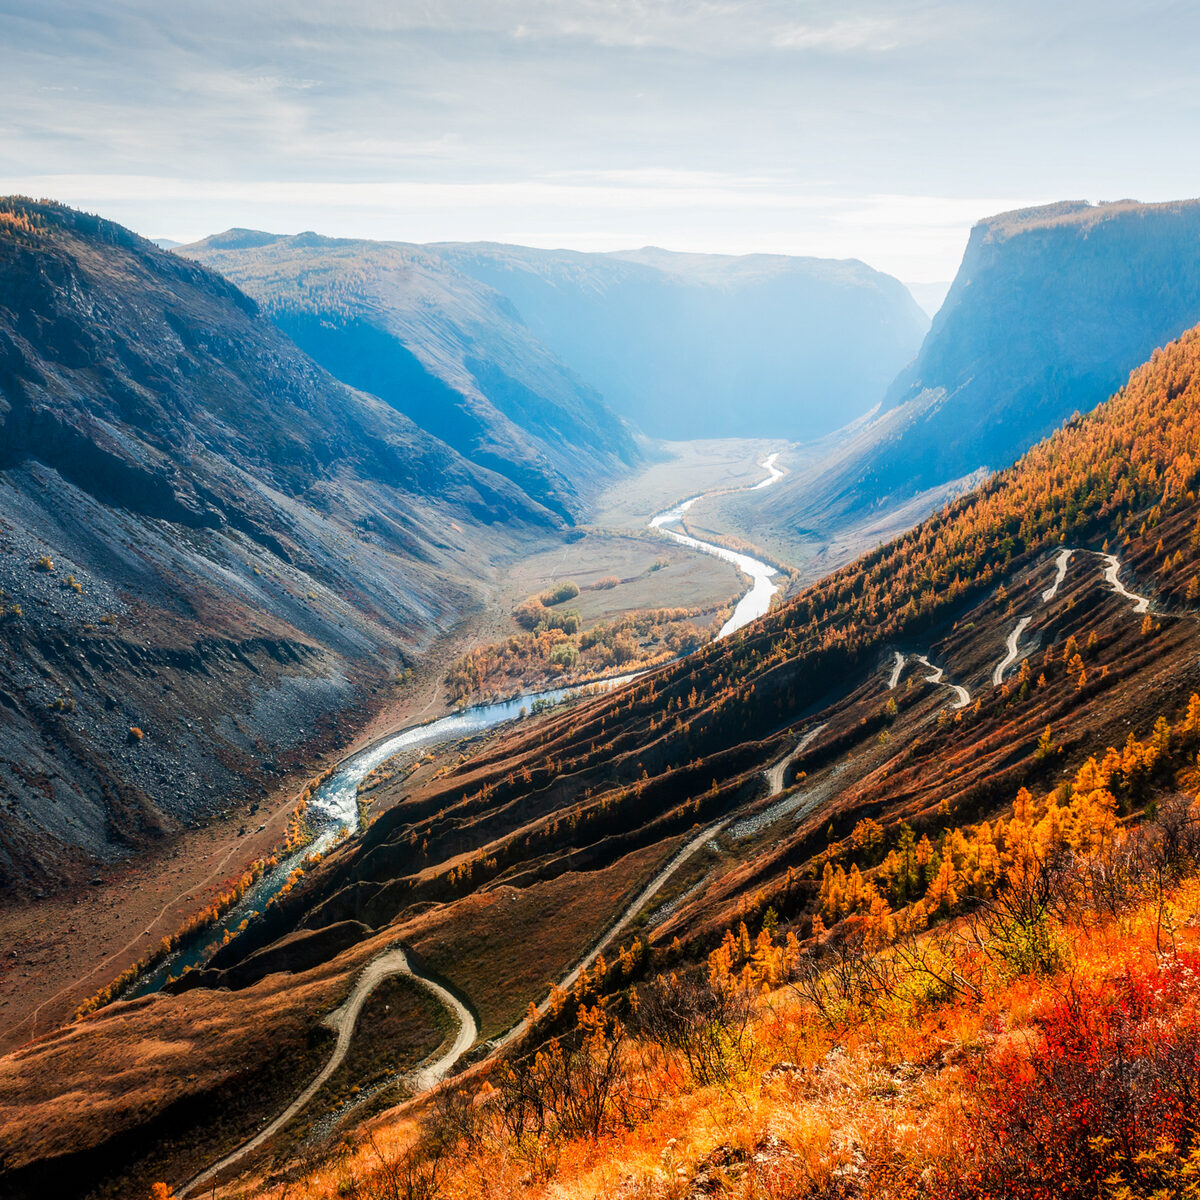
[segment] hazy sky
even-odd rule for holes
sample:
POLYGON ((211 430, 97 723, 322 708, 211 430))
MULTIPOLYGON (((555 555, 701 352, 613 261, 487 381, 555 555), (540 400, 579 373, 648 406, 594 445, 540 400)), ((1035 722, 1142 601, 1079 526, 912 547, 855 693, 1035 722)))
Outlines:
POLYGON ((490 239, 595 250, 650 244, 682 249, 856 256, 910 281, 951 278, 973 219, 1007 208, 1059 199, 1168 199, 1199 194, 1200 4, 1123 0, 966 0, 880 3, 693 0, 333 0, 270 4, 251 0, 0 0, 0 191, 49 195, 108 215, 148 235, 189 240, 233 225, 410 240, 490 239))

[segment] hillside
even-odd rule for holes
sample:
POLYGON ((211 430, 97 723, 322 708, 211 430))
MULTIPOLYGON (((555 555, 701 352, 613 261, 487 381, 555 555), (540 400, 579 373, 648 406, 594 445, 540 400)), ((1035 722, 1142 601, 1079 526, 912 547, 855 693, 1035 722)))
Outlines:
POLYGON ((248 799, 342 737, 341 720, 360 721, 407 663, 472 605, 491 558, 513 552, 515 538, 548 533, 562 522, 502 476, 476 466, 381 401, 342 385, 303 354, 243 294, 215 273, 157 248, 116 225, 52 204, 10 199, 0 202, 0 636, 5 660, 0 721, 0 893, 43 888, 126 857, 138 847, 248 799))
POLYGON ((631 434, 590 385, 562 364, 531 333, 505 299, 421 246, 328 238, 312 234, 284 237, 244 230, 233 230, 179 249, 179 253, 210 266, 253 296, 296 343, 340 380, 376 395, 476 463, 507 476, 537 501, 569 520, 579 515, 596 485, 627 469, 641 458, 631 434))
POLYGON ((602 254, 477 243, 435 245, 425 248, 456 271, 476 278, 507 298, 540 341, 601 392, 608 404, 651 436, 666 439, 762 436, 807 440, 828 433, 876 405, 893 376, 916 352, 929 322, 900 282, 859 262, 770 255, 735 256, 675 253, 654 249, 602 254))
MULTIPOLYGON (((1200 594, 1200 330, 1192 330, 1137 370, 1117 395, 906 535, 834 574, 749 628, 621 689, 385 772, 368 793, 369 828, 307 870, 268 912, 166 995, 113 1005, 0 1061, 9 1191, 29 1196, 49 1163, 85 1194, 101 1179, 182 1181, 233 1147, 300 1090, 329 1043, 317 1020, 347 997, 361 969, 401 944, 418 970, 467 1004, 480 1037, 463 1080, 468 1101, 425 1106, 430 1130, 410 1156, 412 1108, 386 1118, 337 1169, 371 1187, 381 1171, 438 1176, 454 1196, 491 1177, 500 1194, 675 1194, 645 1163, 651 1154, 690 1184, 769 1164, 832 1181, 869 1168, 901 1181, 953 1161, 987 1179, 986 1123, 929 1125, 923 1160, 912 1142, 864 1141, 864 1121, 894 1127, 866 1090, 851 1113, 837 1101, 870 1064, 925 1122, 932 1088, 990 1077, 992 1048, 1006 1047, 1005 1011, 1038 1035, 1058 978, 1097 978, 1099 1012, 1123 962, 1151 987, 1172 985, 1162 915, 1168 902, 1175 956, 1191 949, 1187 853, 1176 849, 1157 893, 1079 900, 1091 856, 1156 841, 1177 789, 1194 795, 1200 680, 1195 648, 1200 594), (797 1071, 831 1091, 811 1141, 770 1099, 797 1071), (1015 894, 1037 902, 957 948, 939 933, 1015 894), (885 964, 873 958, 899 936, 907 958, 894 970, 889 1028, 868 1003, 885 964), (702 1106, 763 1119, 722 1151, 723 1122, 684 1118, 702 1106), (653 980, 664 970, 695 981, 688 1009, 671 1010, 653 980), (786 980, 798 1016, 759 997, 786 980), (675 1115, 665 1124, 634 1101, 657 1094, 675 1115), (85 1117, 59 1100, 83 1089, 93 1098, 85 1117), (1159 928, 1124 924, 1126 913, 1154 914, 1159 928), (717 1020, 718 1042, 688 1040, 717 1020), (289 1082, 281 1063, 303 1064, 289 1082)), ((228 1171, 305 1173, 305 1158, 414 1086, 405 1064, 359 1063, 275 1139, 228 1171)), ((1153 1098, 1135 1090, 1129 1103, 1149 1106, 1146 1126, 1115 1125, 1134 1153, 1153 1152, 1153 1098)), ((1028 1186, 1071 1197, 1054 1162, 1032 1158, 1028 1186)), ((1061 1144, 1079 1145, 1081 1124, 1067 1113, 1061 1144)), ((1191 1030, 1192 992, 1178 998, 1180 1029, 1191 1030)), ((1013 1129, 1029 1103, 1009 1089, 1013 1129)), ((984 1122, 987 1089, 965 1096, 984 1122)), ((1186 1120, 1172 1134, 1195 1140, 1186 1120)))
POLYGON ((902 369, 883 396, 881 411, 813 472, 797 473, 769 499, 765 520, 780 529, 813 531, 831 541, 863 525, 874 509, 898 509, 915 497, 923 499, 926 510, 945 499, 947 487, 980 471, 1002 469, 1077 411, 1085 413, 1111 393, 1138 363, 1200 319, 1200 200, 1157 205, 1123 201, 1110 204, 1062 203, 994 216, 974 226, 958 273, 914 361, 902 369))

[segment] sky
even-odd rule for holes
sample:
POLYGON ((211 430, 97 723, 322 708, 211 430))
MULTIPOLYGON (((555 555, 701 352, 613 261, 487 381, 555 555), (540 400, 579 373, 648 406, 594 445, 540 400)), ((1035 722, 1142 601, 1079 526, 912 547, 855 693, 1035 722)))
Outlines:
POLYGON ((486 239, 593 251, 645 245, 726 253, 772 252, 862 259, 909 282, 952 278, 973 222, 994 212, 1063 199, 1172 199, 1199 195, 1200 5, 1149 0, 901 0, 889 3, 815 0, 305 0, 289 4, 244 0, 0 0, 0 192, 49 196, 118 220, 145 235, 187 241, 234 226, 416 241, 486 239))

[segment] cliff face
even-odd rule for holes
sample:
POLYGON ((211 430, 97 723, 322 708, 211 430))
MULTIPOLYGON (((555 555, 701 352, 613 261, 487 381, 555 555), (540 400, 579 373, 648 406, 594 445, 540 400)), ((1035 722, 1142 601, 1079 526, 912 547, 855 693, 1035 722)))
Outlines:
MULTIPOLYGON (((998 215, 975 226, 956 279, 916 358, 893 380, 876 412, 845 432, 822 457, 799 466, 754 504, 758 532, 789 545, 813 578, 903 529, 996 470, 1003 469, 1071 416, 1094 408, 1154 351, 1200 320, 1200 200, 1150 206, 1128 201, 1097 206, 1072 202, 998 215)), ((752 518, 745 497, 727 502, 743 526, 752 518)))
POLYGON ((1129 371, 1200 318, 1200 201, 1145 206, 1132 201, 1099 206, 1065 203, 995 216, 974 227, 957 277, 915 361, 889 387, 883 408, 902 423, 887 426, 896 438, 865 455, 866 479, 878 492, 935 486, 983 467, 1002 469, 1076 411, 1089 411, 1123 382, 1129 371))
POLYGON ((21 881, 50 884, 77 864, 126 852, 179 822, 194 822, 336 735, 336 723, 471 603, 472 580, 487 568, 483 540, 501 555, 514 539, 561 523, 508 480, 465 459, 388 406, 339 382, 309 360, 229 282, 104 221, 55 205, 0 201, 0 634, 6 665, 0 689, 0 890, 21 881))
POLYGON ((651 248, 608 254, 540 250, 516 246, 470 243, 427 247, 457 271, 480 280, 508 298, 537 337, 600 391, 611 406, 654 437, 775 436, 807 440, 828 433, 876 404, 890 379, 915 353, 929 322, 902 283, 859 262, 771 255, 735 256, 675 253, 651 248))
POLYGON ((303 235, 287 237, 235 230, 180 249, 180 253, 214 268, 255 297, 295 342, 339 379, 376 395, 473 461, 509 478, 538 502, 570 520, 579 514, 592 487, 613 477, 640 458, 631 433, 594 390, 541 345, 503 296, 419 246, 303 235))

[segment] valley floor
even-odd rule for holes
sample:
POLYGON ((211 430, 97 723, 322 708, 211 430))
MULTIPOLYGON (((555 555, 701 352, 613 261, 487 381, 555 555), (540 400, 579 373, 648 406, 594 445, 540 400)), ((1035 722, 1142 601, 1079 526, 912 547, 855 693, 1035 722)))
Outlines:
POLYGON ((573 604, 588 625, 640 608, 674 606, 719 611, 743 590, 737 571, 727 563, 673 544, 645 530, 652 514, 696 492, 749 487, 762 477, 761 459, 783 443, 739 439, 669 444, 670 457, 621 482, 597 500, 593 524, 564 540, 534 548, 529 555, 496 571, 478 610, 430 647, 407 683, 376 701, 376 712, 358 729, 346 728, 344 749, 287 778, 252 810, 249 797, 227 817, 197 829, 184 829, 168 842, 116 867, 97 870, 89 886, 0 909, 0 1053, 20 1045, 68 1020, 79 1004, 153 948, 285 841, 297 795, 305 782, 339 760, 397 730, 445 714, 451 707, 444 683, 449 666, 466 651, 501 641, 515 631, 511 610, 524 599, 569 578, 585 587, 606 576, 622 580, 616 587, 585 591, 573 604))

